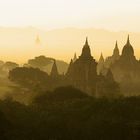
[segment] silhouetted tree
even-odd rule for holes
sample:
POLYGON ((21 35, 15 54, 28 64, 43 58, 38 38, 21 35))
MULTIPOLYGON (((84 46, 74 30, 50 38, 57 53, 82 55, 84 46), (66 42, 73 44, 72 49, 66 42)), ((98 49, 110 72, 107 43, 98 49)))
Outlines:
POLYGON ((13 69, 17 67, 19 67, 19 65, 17 63, 8 61, 9 62, 7 62, 2 65, 2 70, 6 72, 8 72, 13 69))
POLYGON ((14 82, 19 84, 25 87, 30 88, 39 87, 37 88, 41 87, 40 88, 48 85, 49 83, 49 77, 47 73, 40 70, 36 68, 30 68, 22 67, 18 67, 20 68, 16 68, 10 71, 9 74, 9 79, 14 82))

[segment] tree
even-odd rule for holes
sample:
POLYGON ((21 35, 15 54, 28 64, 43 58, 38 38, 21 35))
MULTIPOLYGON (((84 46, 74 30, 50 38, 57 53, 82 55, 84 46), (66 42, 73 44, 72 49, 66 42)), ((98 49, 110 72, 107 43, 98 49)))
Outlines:
POLYGON ((19 65, 17 63, 8 61, 7 63, 6 61, 5 65, 4 63, 2 67, 4 71, 8 71, 8 72, 13 69, 17 67, 19 67, 19 65))
POLYGON ((42 86, 46 86, 49 82, 49 77, 47 73, 42 71, 41 70, 37 68, 33 68, 19 67, 20 68, 16 68, 10 71, 9 74, 9 78, 10 80, 23 86, 29 88, 34 88, 36 87, 41 88, 42 86))

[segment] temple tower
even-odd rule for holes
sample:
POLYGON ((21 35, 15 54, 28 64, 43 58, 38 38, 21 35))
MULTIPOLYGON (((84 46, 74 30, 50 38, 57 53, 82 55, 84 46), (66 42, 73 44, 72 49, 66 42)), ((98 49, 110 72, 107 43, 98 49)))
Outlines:
POLYGON ((129 35, 128 34, 127 42, 125 46, 123 48, 121 58, 122 59, 129 61, 132 60, 130 61, 136 60, 135 56, 134 55, 134 50, 131 44, 130 43, 129 35))
POLYGON ((82 52, 78 59, 74 62, 72 60, 69 66, 68 71, 66 75, 67 75, 67 80, 68 78, 69 83, 77 88, 78 88, 85 92, 90 93, 94 92, 95 91, 97 76, 97 64, 91 55, 91 52, 90 47, 88 43, 88 38, 86 38, 86 41, 82 49, 82 52))
POLYGON ((91 57, 91 52, 90 47, 88 43, 88 38, 86 36, 86 41, 84 46, 83 47, 81 55, 79 58, 82 59, 87 59, 85 60, 89 59, 93 59, 92 55, 91 57))
POLYGON ((116 40, 116 44, 115 47, 113 51, 113 55, 112 55, 115 60, 119 59, 120 56, 119 51, 118 44, 116 40))
POLYGON ((56 60, 54 60, 54 61, 50 75, 52 78, 57 78, 59 75, 56 63, 56 60))
POLYGON ((104 64, 105 66, 104 61, 105 63, 104 58, 102 52, 97 66, 97 73, 98 75, 102 74, 103 70, 104 72, 105 67, 104 64))

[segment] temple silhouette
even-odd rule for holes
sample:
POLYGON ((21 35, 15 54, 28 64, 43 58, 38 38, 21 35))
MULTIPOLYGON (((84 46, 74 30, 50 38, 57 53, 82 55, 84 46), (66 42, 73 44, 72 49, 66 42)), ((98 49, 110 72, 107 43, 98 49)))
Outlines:
POLYGON ((129 35, 126 43, 122 50, 122 53, 120 57, 110 65, 110 67, 113 73, 113 75, 116 81, 120 84, 123 94, 131 94, 129 95, 139 94, 140 89, 139 85, 140 81, 140 63, 136 58, 134 52, 134 50, 130 42, 129 35))
MULTIPOLYGON (((98 64, 94 58, 91 54, 91 52, 90 47, 88 42, 88 38, 87 37, 84 45, 81 54, 77 59, 76 52, 73 59, 71 59, 67 72, 63 75, 59 75, 57 68, 56 62, 54 60, 54 62, 50 76, 53 80, 54 85, 55 89, 57 86, 72 86, 79 89, 84 92, 92 96, 116 96, 117 93, 114 93, 119 91, 119 87, 117 83, 115 81, 113 77, 113 75, 110 69, 108 67, 106 70, 106 74, 104 75, 100 73, 97 72, 98 64), (113 87, 114 91, 112 93, 112 89, 113 87), (115 90, 116 88, 116 92, 115 90)), ((100 61, 103 61, 104 64, 103 56, 102 56, 100 61)), ((115 56, 117 55, 115 54, 114 54, 115 56)))
POLYGON ((120 54, 117 41, 116 41, 112 56, 107 57, 106 60, 103 56, 102 52, 98 62, 95 60, 91 53, 90 47, 88 42, 88 38, 87 37, 84 45, 85 46, 83 46, 81 55, 77 58, 77 57, 75 52, 74 57, 75 58, 71 59, 67 72, 65 73, 67 74, 59 75, 57 68, 56 62, 54 60, 54 64, 52 68, 52 71, 50 76, 54 78, 53 82, 57 81, 56 87, 57 86, 63 86, 70 85, 75 87, 85 92, 90 95, 99 96, 116 96, 117 93, 120 92, 125 95, 132 95, 137 94, 140 90, 139 84, 140 82, 140 63, 136 58, 134 54, 134 50, 130 42, 129 34, 127 40, 127 41, 122 50, 122 53, 120 54))
MULTIPOLYGON (((115 47, 111 56, 104 58, 104 57, 102 52, 99 61, 95 60, 91 53, 90 46, 88 42, 88 38, 86 38, 86 40, 82 48, 81 56, 77 57, 76 52, 70 62, 66 72, 60 74, 60 64, 53 58, 47 58, 44 56, 37 57, 35 60, 30 60, 30 62, 35 62, 39 63, 48 61, 45 65, 48 64, 52 64, 52 68, 50 74, 49 74, 45 71, 44 70, 45 73, 41 73, 41 71, 43 72, 43 69, 40 69, 40 73, 38 70, 34 69, 27 69, 21 68, 15 70, 22 72, 21 71, 21 69, 24 71, 33 71, 37 72, 41 74, 41 76, 45 74, 45 78, 43 77, 41 78, 45 80, 38 79, 44 84, 39 83, 41 82, 34 83, 39 85, 39 86, 43 91, 48 90, 53 90, 57 88, 58 87, 71 86, 78 89, 91 96, 100 97, 116 97, 122 95, 130 96, 133 95, 139 95, 140 87, 139 85, 140 81, 140 61, 136 59, 133 46, 131 44, 129 34, 127 40, 122 50, 122 53, 119 49, 117 41, 116 40, 115 47), (59 70, 57 66, 57 65, 59 65, 59 70), (39 60, 41 61, 36 61, 39 60)), ((17 79, 17 77, 22 78, 18 75, 15 74, 13 69, 13 73, 12 71, 10 72, 12 79, 17 79)), ((32 65, 25 65, 25 67, 32 67, 32 65)), ((37 66, 35 66, 35 68, 40 68, 37 66)), ((43 67, 44 69, 44 64, 43 67)))
POLYGON ((86 37, 86 41, 84 46, 83 47, 82 52, 78 59, 74 61, 72 60, 71 60, 68 70, 66 74, 67 80, 68 78, 69 83, 80 89, 89 93, 93 92, 94 91, 95 91, 97 79, 97 73, 96 71, 97 63, 93 57, 92 58, 90 47, 88 43, 88 39, 86 37))

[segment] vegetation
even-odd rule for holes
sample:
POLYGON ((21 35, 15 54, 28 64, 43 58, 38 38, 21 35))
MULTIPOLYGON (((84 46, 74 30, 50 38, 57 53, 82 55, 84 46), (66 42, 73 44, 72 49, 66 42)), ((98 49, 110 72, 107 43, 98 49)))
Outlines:
POLYGON ((40 93, 40 95, 34 99, 30 105, 26 106, 17 102, 13 101, 9 98, 5 99, 4 101, 0 101, 0 139, 3 140, 65 140, 131 140, 135 140, 139 139, 140 123, 140 97, 134 97, 115 99, 110 100, 106 98, 102 98, 98 99, 88 96, 82 92, 78 90, 71 87, 63 87, 55 89, 53 92, 48 92, 40 93))
POLYGON ((24 67, 19 67, 17 68, 16 68, 9 72, 9 79, 14 82, 19 84, 24 87, 32 89, 36 87, 38 87, 45 84, 46 85, 45 83, 48 83, 49 77, 47 73, 40 70, 41 69, 35 68, 31 68, 33 67, 28 68, 24 67))
MULTIPOLYGON (((46 72, 49 73, 51 72, 51 70, 54 60, 54 58, 52 58, 44 56, 39 56, 37 57, 33 58, 35 59, 29 59, 27 64, 24 64, 25 67, 29 67, 38 68, 41 70, 46 72)), ((66 73, 68 66, 69 65, 65 62, 61 60, 56 60, 56 61, 58 68, 60 74, 66 73)))

